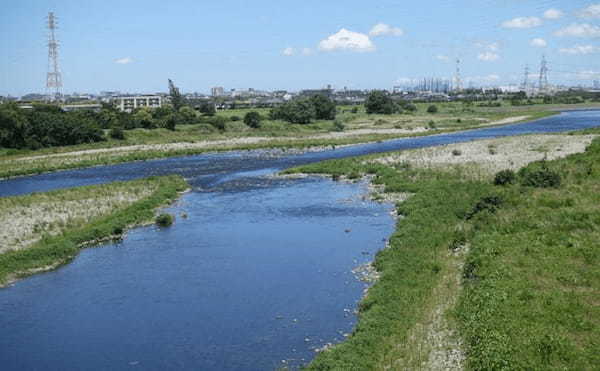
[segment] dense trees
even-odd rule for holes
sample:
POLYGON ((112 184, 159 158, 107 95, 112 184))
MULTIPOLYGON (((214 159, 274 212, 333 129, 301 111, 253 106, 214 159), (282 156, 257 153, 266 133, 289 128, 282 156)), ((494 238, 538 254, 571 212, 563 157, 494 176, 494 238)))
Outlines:
POLYGON ((308 98, 300 98, 292 100, 272 109, 270 113, 271 118, 299 124, 309 124, 313 119, 322 120, 331 120, 335 119, 336 109, 335 103, 328 97, 321 95, 315 95, 308 98))
POLYGON ((46 106, 35 107, 31 110, 25 111, 12 104, 5 104, 0 107, 0 147, 21 149, 22 148, 38 149, 43 147, 69 145, 93 142, 104 140, 104 135, 98 124, 84 113, 67 113, 50 109, 46 106))
POLYGON ((368 114, 391 114, 399 112, 401 110, 399 106, 395 104, 388 92, 379 90, 375 90, 370 93, 367 98, 365 102, 365 109, 368 114))

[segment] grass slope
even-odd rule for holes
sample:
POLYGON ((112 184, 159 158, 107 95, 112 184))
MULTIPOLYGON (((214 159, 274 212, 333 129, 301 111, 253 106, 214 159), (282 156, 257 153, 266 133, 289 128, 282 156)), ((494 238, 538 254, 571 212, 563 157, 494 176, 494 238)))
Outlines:
MULTIPOLYGON (((80 227, 66 229, 62 234, 53 236, 46 235, 42 239, 31 246, 23 249, 0 254, 0 286, 13 279, 23 277, 39 271, 53 268, 68 262, 76 256, 82 245, 91 242, 119 236, 128 228, 149 221, 153 218, 155 208, 170 202, 176 198, 180 192, 187 188, 187 183, 180 176, 151 177, 144 181, 155 183, 156 190, 146 197, 130 205, 107 216, 99 217, 80 227)), ((85 193, 92 196, 97 189, 104 186, 88 186, 77 189, 78 194, 85 193)), ((69 192, 73 190, 61 190, 48 193, 50 198, 54 197, 60 198, 64 192, 69 192)))

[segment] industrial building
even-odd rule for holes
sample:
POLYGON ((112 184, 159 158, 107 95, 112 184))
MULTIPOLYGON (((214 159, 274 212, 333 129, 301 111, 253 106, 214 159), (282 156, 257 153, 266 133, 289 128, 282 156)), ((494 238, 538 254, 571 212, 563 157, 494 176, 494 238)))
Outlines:
POLYGON ((141 95, 139 96, 130 96, 120 97, 116 98, 116 105, 121 111, 130 112, 138 108, 144 107, 148 107, 153 108, 161 107, 163 102, 163 98, 158 95, 141 95))

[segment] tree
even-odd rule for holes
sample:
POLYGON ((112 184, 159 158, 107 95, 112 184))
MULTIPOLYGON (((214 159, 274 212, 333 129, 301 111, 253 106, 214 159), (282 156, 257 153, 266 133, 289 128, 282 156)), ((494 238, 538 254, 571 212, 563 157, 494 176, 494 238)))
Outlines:
POLYGON ((136 127, 140 127, 148 129, 156 128, 156 123, 152 116, 151 112, 147 109, 142 108, 137 111, 133 114, 133 118, 136 127))
POLYGON ((215 106, 213 103, 207 102, 205 102, 200 105, 199 110, 202 113, 208 116, 212 116, 215 115, 216 111, 215 106))
POLYGON ((278 119, 290 122, 291 123, 306 124, 310 123, 312 119, 316 117, 315 107, 314 106, 309 98, 300 98, 285 103, 272 109, 270 115, 272 119, 278 119))
POLYGON ((179 113, 182 123, 190 124, 195 122, 196 120, 196 113, 194 109, 189 106, 184 106, 179 109, 179 113))
POLYGON ((398 107, 393 101, 390 95, 386 91, 376 90, 370 93, 367 98, 365 102, 365 108, 368 114, 392 114, 398 111, 398 107))
POLYGON ((176 110, 178 110, 183 106, 184 102, 180 92, 178 88, 176 87, 171 79, 168 79, 169 91, 170 96, 171 100, 171 103, 175 109, 176 110))
POLYGON ((315 118, 318 120, 334 120, 336 115, 336 107, 335 102, 328 97, 320 94, 316 94, 309 99, 314 107, 315 113, 315 118))
POLYGON ((431 105, 427 108, 427 112, 433 114, 434 114, 438 112, 438 107, 435 105, 431 105))
POLYGON ((175 131, 176 127, 176 125, 182 122, 183 121, 182 116, 178 113, 171 113, 171 114, 167 116, 161 120, 161 127, 165 128, 172 131, 175 131))
POLYGON ((0 105, 0 147, 9 148, 26 148, 26 136, 29 129, 29 122, 22 112, 16 105, 10 103, 0 105))
POLYGON ((244 117, 244 123, 248 126, 252 128, 259 128, 261 123, 261 117, 259 113, 255 111, 251 111, 251 112, 246 113, 244 117))

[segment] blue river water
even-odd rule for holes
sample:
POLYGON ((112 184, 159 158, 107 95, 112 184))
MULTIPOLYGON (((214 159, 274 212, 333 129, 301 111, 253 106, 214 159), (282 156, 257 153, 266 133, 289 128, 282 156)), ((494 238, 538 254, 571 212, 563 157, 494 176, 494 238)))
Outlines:
POLYGON ((121 241, 83 250, 73 262, 54 271, 32 276, 0 291, 0 364, 3 370, 132 370, 190 369, 195 370, 271 370, 286 366, 296 368, 314 357, 314 349, 328 343, 342 341, 357 320, 353 312, 367 285, 354 276, 352 269, 371 260, 393 231, 392 205, 375 203, 364 199, 366 184, 337 183, 320 177, 298 179, 276 178, 272 174, 287 167, 329 159, 519 134, 576 130, 600 125, 600 111, 576 111, 529 123, 432 136, 345 147, 334 150, 291 155, 276 151, 231 152, 165 159, 52 173, 0 181, 0 196, 4 196, 172 173, 182 174, 194 188, 168 209, 177 219, 171 228, 148 226, 134 229, 121 241))

